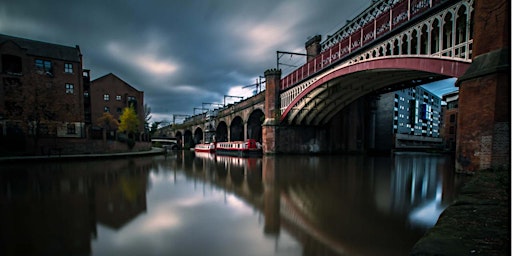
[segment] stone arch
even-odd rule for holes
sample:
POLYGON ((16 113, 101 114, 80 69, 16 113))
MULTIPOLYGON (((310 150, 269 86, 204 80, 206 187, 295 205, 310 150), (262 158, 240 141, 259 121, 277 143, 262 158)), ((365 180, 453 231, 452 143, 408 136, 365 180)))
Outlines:
POLYGON ((188 130, 185 130, 183 140, 183 145, 185 149, 194 147, 195 145, 193 141, 192 131, 188 130))
POLYGON ((244 124, 242 119, 240 116, 236 116, 231 122, 230 129, 230 136, 229 140, 232 141, 243 141, 244 139, 244 124))
POLYGON ((175 137, 177 141, 177 144, 181 147, 183 147, 183 136, 181 132, 182 131, 178 131, 175 133, 175 137))
POLYGON ((227 142, 228 140, 228 132, 227 125, 225 121, 220 121, 216 129, 216 141, 219 142, 227 142))
POLYGON ((248 120, 247 121, 247 138, 250 139, 254 139, 260 142, 262 142, 262 126, 264 119, 264 114, 262 110, 258 109, 257 109, 250 113, 248 120))
POLYGON ((193 138, 194 144, 198 144, 203 142, 203 130, 199 127, 197 127, 194 131, 194 136, 193 138))

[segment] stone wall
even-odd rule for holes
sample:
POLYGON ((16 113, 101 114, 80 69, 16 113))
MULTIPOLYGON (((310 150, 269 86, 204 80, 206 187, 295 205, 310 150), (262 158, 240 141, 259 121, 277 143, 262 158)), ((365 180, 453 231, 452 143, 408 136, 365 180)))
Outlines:
POLYGON ((41 139, 38 143, 38 154, 46 155, 49 154, 58 154, 60 153, 64 155, 75 154, 97 154, 114 153, 131 152, 146 151, 151 149, 151 142, 136 142, 132 149, 129 147, 126 142, 122 142, 110 140, 102 141, 104 140, 76 139, 41 139))

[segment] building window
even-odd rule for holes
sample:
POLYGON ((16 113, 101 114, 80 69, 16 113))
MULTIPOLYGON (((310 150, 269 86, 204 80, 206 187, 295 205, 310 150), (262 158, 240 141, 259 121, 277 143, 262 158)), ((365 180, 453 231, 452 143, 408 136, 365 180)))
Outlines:
POLYGON ((65 86, 65 90, 66 94, 74 94, 74 85, 69 83, 66 83, 65 86))
POLYGON ((121 101, 122 99, 123 98, 119 95, 117 95, 116 98, 117 101, 121 101))
POLYGON ((105 101, 109 101, 109 94, 104 94, 104 99, 105 101))
POLYGON ((455 122, 455 114, 451 114, 450 117, 450 121, 451 123, 455 122))
POLYGON ((87 98, 89 97, 89 92, 87 91, 84 92, 84 97, 87 98))
POLYGON ((110 108, 107 106, 104 107, 104 112, 110 113, 108 112, 110 112, 110 108))
POLYGON ((35 60, 35 64, 36 70, 37 70, 44 73, 48 73, 52 74, 52 65, 51 61, 39 59, 37 59, 35 60))
POLYGON ((67 124, 67 134, 76 134, 76 128, 75 124, 67 124))
POLYGON ((73 65, 70 63, 65 63, 64 69, 65 73, 73 73, 73 65))
POLYGON ((2 71, 7 74, 16 75, 21 75, 22 73, 22 62, 20 57, 12 55, 2 55, 2 71))
POLYGON ((449 134, 455 134, 455 127, 454 126, 450 126, 449 129, 449 134))

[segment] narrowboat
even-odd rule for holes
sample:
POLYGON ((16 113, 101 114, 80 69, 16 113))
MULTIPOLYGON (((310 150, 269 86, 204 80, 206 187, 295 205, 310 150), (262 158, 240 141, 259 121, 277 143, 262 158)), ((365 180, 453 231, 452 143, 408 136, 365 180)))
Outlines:
POLYGON ((215 143, 201 143, 196 145, 195 144, 194 151, 197 152, 214 153, 216 148, 215 143))
POLYGON ((226 155, 242 157, 257 156, 262 156, 262 149, 261 144, 257 142, 253 139, 249 139, 246 141, 242 141, 222 142, 218 142, 216 146, 216 151, 215 151, 217 155, 226 155))

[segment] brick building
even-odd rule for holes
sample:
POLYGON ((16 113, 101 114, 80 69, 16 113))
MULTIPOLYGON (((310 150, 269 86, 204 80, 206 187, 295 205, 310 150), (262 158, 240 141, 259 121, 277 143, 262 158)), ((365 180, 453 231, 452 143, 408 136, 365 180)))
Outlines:
POLYGON ((119 120, 121 114, 124 108, 133 105, 139 119, 139 131, 144 132, 144 112, 143 101, 144 93, 138 90, 112 73, 106 75, 91 81, 90 89, 91 109, 91 120, 94 127, 98 119, 102 116, 104 112, 109 112, 115 119, 119 120))
POLYGON ((450 93, 444 94, 442 97, 444 102, 447 104, 443 106, 443 116, 442 121, 441 136, 444 140, 445 149, 454 152, 456 148, 456 133, 457 129, 458 109, 458 90, 450 93))
POLYGON ((21 38, 0 34, 0 144, 5 145, 19 144, 28 136, 45 138, 83 138, 85 134, 83 92, 82 55, 79 46, 72 47, 21 38))

